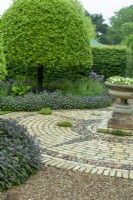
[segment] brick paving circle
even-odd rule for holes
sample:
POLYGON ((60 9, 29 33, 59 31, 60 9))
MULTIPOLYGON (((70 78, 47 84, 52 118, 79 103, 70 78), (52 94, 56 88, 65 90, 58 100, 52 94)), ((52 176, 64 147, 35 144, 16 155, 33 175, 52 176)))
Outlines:
POLYGON ((52 115, 42 115, 35 112, 16 112, 7 114, 2 117, 5 118, 15 118, 19 124, 22 124, 26 126, 29 133, 33 135, 36 135, 42 149, 41 153, 42 157, 42 163, 59 168, 70 169, 76 171, 84 172, 98 175, 102 174, 106 176, 113 176, 125 178, 129 178, 133 179, 133 137, 126 137, 120 138, 116 136, 112 136, 107 134, 100 134, 96 131, 99 124, 104 118, 108 119, 111 115, 112 110, 111 109, 87 110, 68 110, 54 111, 52 115), (73 128, 65 127, 59 127, 55 124, 59 121, 67 121, 65 120, 73 122, 73 128))

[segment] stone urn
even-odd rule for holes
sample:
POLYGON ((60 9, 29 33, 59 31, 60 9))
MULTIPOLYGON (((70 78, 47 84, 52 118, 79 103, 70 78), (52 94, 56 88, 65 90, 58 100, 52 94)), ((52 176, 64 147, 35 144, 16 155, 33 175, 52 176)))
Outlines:
POLYGON ((120 99, 120 101, 116 103, 116 105, 114 107, 112 117, 108 122, 108 128, 121 129, 129 130, 133 130, 133 105, 128 103, 128 99, 133 99, 133 86, 128 85, 114 84, 110 83, 106 81, 105 84, 108 88, 108 90, 109 94, 115 97, 120 99))

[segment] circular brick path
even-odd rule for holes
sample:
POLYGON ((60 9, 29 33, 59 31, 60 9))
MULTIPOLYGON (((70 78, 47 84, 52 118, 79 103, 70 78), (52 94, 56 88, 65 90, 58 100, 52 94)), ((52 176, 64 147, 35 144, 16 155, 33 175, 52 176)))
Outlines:
POLYGON ((69 169, 77 171, 100 175, 101 174, 108 176, 113 176, 133 179, 133 137, 127 138, 129 137, 120 138, 106 134, 101 134, 96 131, 99 124, 104 118, 108 119, 110 116, 112 111, 111 108, 107 110, 106 109, 94 110, 68 110, 54 111, 52 115, 41 115, 36 112, 20 112, 10 113, 3 116, 3 118, 15 118, 19 124, 24 124, 27 128, 29 133, 33 135, 36 134, 38 140, 42 149, 41 153, 42 157, 42 163, 59 168, 69 169), (72 128, 59 127, 55 124, 59 121, 65 121, 70 121, 74 124, 72 128))

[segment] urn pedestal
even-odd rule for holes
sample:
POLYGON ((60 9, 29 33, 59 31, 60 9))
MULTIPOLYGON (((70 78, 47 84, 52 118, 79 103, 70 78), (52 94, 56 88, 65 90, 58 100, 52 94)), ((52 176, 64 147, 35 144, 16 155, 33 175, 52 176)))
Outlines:
POLYGON ((112 84, 108 82, 105 82, 105 84, 108 88, 108 90, 109 94, 120 99, 120 102, 115 105, 111 119, 109 119, 108 124, 108 128, 119 129, 129 130, 133 130, 133 106, 132 104, 128 104, 128 99, 133 99, 133 86, 124 85, 112 84))

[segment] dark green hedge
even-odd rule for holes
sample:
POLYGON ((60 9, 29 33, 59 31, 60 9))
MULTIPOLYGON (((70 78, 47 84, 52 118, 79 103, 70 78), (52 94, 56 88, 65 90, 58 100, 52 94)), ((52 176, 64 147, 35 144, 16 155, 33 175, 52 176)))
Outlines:
POLYGON ((45 82, 55 81, 61 79, 67 79, 76 80, 82 77, 82 76, 86 76, 88 71, 89 70, 90 70, 89 68, 85 68, 81 65, 80 65, 76 67, 74 66, 73 65, 70 69, 67 65, 65 68, 52 67, 54 68, 48 69, 50 68, 45 68, 44 73, 44 78, 45 82))
POLYGON ((124 76, 128 65, 128 51, 126 47, 118 46, 104 46, 100 47, 91 47, 93 56, 93 62, 92 71, 96 72, 98 74, 102 75, 102 74, 107 78, 111 76, 119 75, 120 76, 124 76))
MULTIPOLYGON (((72 66, 71 68, 68 66, 67 66, 64 68, 59 68, 56 66, 54 66, 49 69, 49 67, 45 67, 44 70, 44 81, 47 82, 55 81, 61 79, 67 79, 76 80, 82 77, 83 76, 87 76, 90 69, 91 68, 85 68, 84 66, 80 65, 78 66, 72 66)), ((12 67, 8 66, 8 73, 7 80, 10 79, 16 79, 17 75, 19 77, 23 77, 28 80, 36 80, 37 73, 33 70, 27 70, 24 66, 20 69, 22 70, 16 70, 18 69, 14 67, 14 70, 12 67)))

